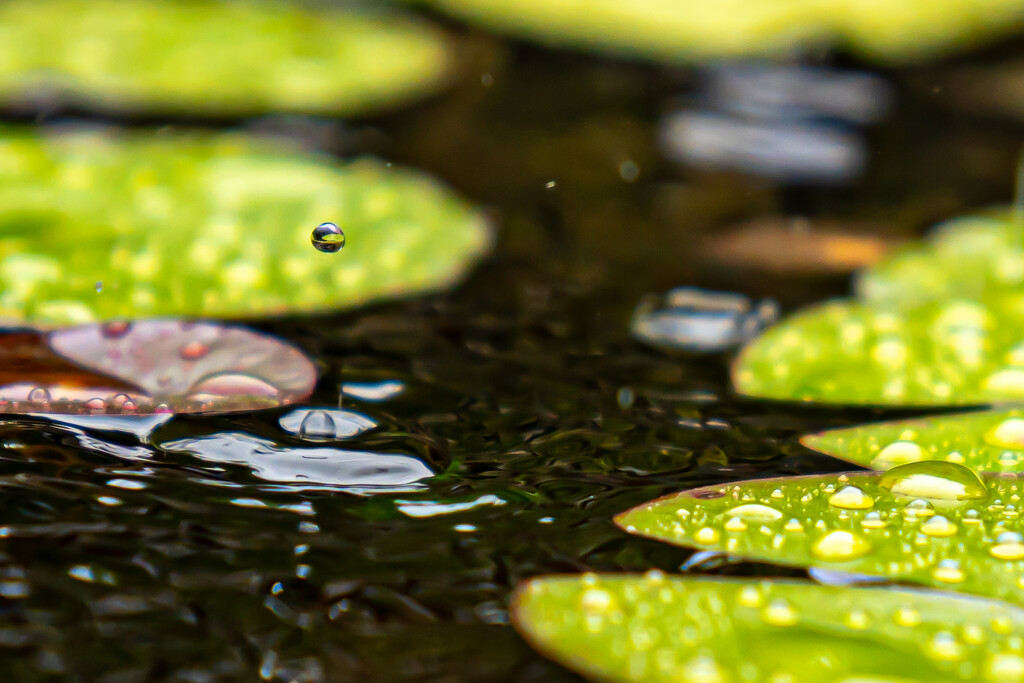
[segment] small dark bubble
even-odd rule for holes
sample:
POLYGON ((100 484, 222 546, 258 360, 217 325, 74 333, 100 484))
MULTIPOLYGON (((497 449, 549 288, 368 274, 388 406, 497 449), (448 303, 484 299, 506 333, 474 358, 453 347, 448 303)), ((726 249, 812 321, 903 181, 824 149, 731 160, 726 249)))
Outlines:
POLYGON ((345 236, 342 230, 335 224, 328 221, 317 226, 313 231, 311 237, 311 242, 317 250, 326 253, 335 253, 341 250, 345 245, 345 236))

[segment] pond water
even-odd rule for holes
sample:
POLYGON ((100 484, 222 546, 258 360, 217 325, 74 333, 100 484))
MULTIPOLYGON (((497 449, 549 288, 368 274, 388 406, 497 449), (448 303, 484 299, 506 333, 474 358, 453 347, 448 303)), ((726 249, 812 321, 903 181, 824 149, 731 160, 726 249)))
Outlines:
MULTIPOLYGON (((510 681, 579 681, 526 646, 509 626, 505 601, 518 581, 543 573, 595 570, 678 570, 691 552, 626 535, 611 523, 612 515, 667 492, 725 481, 849 468, 799 447, 795 437, 820 428, 878 418, 872 411, 814 409, 739 400, 730 395, 727 355, 670 355, 629 339, 630 314, 644 295, 688 284, 778 299, 785 310, 847 291, 846 275, 770 272, 704 256, 703 240, 731 226, 770 216, 796 216, 889 236, 919 235, 931 222, 1010 197, 1022 126, 950 97, 944 86, 967 63, 987 64, 1021 49, 1013 44, 931 68, 882 74, 895 93, 890 115, 866 131, 866 171, 848 184, 787 186, 746 176, 676 167, 658 151, 658 121, 677 106, 700 106, 700 75, 553 52, 465 33, 466 74, 452 91, 388 117, 342 124, 284 119, 245 125, 299 135, 344 155, 372 153, 431 172, 492 211, 501 233, 496 255, 448 294, 333 316, 262 323, 257 327, 289 338, 323 363, 322 379, 310 405, 337 408, 341 384, 350 385, 341 407, 366 415, 377 427, 326 445, 282 429, 283 409, 231 416, 179 416, 147 436, 53 424, 40 419, 6 419, 0 427, 0 676, 10 681, 510 681), (311 462, 324 447, 404 457, 380 471, 354 464, 345 477, 387 485, 344 490, 314 465, 256 467, 253 462, 290 447, 311 462)), ((710 557, 696 568, 721 573, 780 571, 718 564, 710 557)), ((189 121, 213 127, 236 127, 238 121, 189 121)), ((44 118, 63 120, 81 113, 58 111, 44 118)), ((180 125, 179 120, 121 123, 180 125)))

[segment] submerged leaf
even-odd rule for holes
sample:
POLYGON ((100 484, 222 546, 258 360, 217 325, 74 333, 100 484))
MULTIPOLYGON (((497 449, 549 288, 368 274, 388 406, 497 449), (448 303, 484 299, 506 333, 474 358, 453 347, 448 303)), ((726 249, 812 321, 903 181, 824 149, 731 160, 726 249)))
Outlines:
POLYGON ((1024 400, 1024 350, 1018 330, 1024 323, 1024 288, 979 302, 955 299, 933 302, 905 310, 839 301, 813 307, 771 329, 744 349, 733 370, 733 381, 739 393, 762 398, 824 402, 836 404, 897 405, 973 405, 1024 400))
POLYGON ((516 0, 432 0, 434 4, 457 16, 499 30, 554 44, 584 47, 667 62, 688 62, 703 58, 744 55, 781 56, 799 48, 813 48, 838 41, 871 58, 884 61, 915 61, 955 47, 976 43, 991 35, 1005 34, 1019 28, 1024 18, 1024 8, 1018 0, 899 0, 895 3, 872 0, 777 0, 768 3, 755 0, 719 0, 715 2, 676 0, 586 0, 516 0))
POLYGON ((390 170, 382 163, 365 159, 339 167, 324 158, 307 156, 239 135, 177 134, 148 135, 77 131, 51 134, 9 129, 0 133, 0 320, 46 325, 158 316, 253 317, 334 310, 386 297, 419 293, 447 286, 489 245, 489 229, 482 216, 434 182, 411 172, 390 170), (323 254, 310 244, 310 231, 328 218, 347 232, 349 245, 339 254, 323 254))
POLYGON ((0 412, 24 414, 122 415, 247 410, 270 407, 302 400, 312 392, 317 377, 314 365, 300 350, 281 340, 242 328, 206 323, 155 320, 78 326, 49 333, 19 332, 0 335, 0 412))
POLYGON ((1024 538, 1020 534, 1020 503, 1024 480, 1010 474, 982 478, 963 466, 947 462, 919 462, 897 467, 886 473, 854 473, 752 481, 695 489, 648 503, 618 516, 615 521, 629 532, 685 546, 800 567, 816 567, 901 580, 1024 603, 1024 538))
POLYGON ((1024 661, 1016 634, 1024 627, 1024 612, 1003 603, 911 590, 823 587, 804 582, 720 580, 668 577, 656 571, 643 576, 595 575, 549 577, 532 580, 519 589, 513 603, 514 622, 522 634, 543 653, 577 671, 601 680, 676 683, 738 683, 742 681, 784 681, 788 683, 930 683, 975 680, 1014 682, 1024 681, 1024 661))
POLYGON ((1013 409, 987 411, 896 421, 832 430, 804 437, 801 442, 808 447, 838 458, 878 470, 885 470, 908 462, 936 460, 962 464, 976 471, 991 472, 1017 472, 1024 469, 1024 410, 1013 409))
POLYGON ((447 74, 450 58, 441 34, 420 23, 375 13, 303 8, 294 3, 155 0, 16 0, 0 3, 0 101, 18 104, 55 96, 107 110, 235 115, 266 111, 315 112, 350 114, 377 108, 434 90, 447 74))

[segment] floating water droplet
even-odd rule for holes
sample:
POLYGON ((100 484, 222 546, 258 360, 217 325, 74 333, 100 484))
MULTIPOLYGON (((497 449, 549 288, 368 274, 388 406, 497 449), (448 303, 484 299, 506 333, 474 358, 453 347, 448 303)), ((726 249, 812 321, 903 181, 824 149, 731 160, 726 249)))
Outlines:
POLYGON ((345 236, 342 230, 335 224, 328 221, 317 226, 313 231, 311 235, 311 243, 317 250, 326 253, 335 253, 341 250, 345 245, 345 236))
POLYGON ((99 293, 103 291, 103 282, 98 280, 95 284, 95 290, 98 294, 99 293))
POLYGON ((871 508, 874 504, 874 500, 858 487, 850 485, 847 485, 832 495, 829 499, 830 506, 847 509, 861 510, 871 508))
POLYGON ((760 504, 745 504, 729 509, 725 514, 732 518, 738 518, 750 522, 760 523, 777 521, 783 517, 782 513, 771 507, 760 504))
POLYGON ((300 437, 311 439, 331 439, 335 437, 336 431, 334 420, 328 412, 321 410, 311 410, 304 418, 300 424, 299 433, 300 437))
POLYGON ((46 403, 51 400, 51 396, 48 390, 41 386, 35 386, 29 393, 27 397, 28 401, 39 403, 46 403))
POLYGON ((1016 417, 1012 417, 1004 420, 990 430, 984 435, 984 439, 988 444, 999 447, 1017 450, 1024 450, 1024 419, 1016 417))
POLYGON ((930 518, 921 527, 921 532, 929 536, 936 537, 950 537, 957 533, 958 527, 948 519, 940 514, 930 518))
POLYGON ((870 552, 871 544, 863 538, 845 530, 835 530, 818 539, 812 547, 812 554, 819 559, 832 562, 843 562, 858 558, 870 552))
POLYGON ((197 340, 194 340, 181 348, 179 353, 182 359, 188 361, 193 361, 198 360, 208 354, 210 350, 207 345, 197 340))
POLYGON ((551 180, 547 182, 546 181, 545 188, 549 190, 554 189, 557 185, 557 184, 555 180, 551 180))
POLYGON ((997 536, 995 544, 988 549, 991 556, 997 559, 1008 560, 1019 560, 1024 559, 1024 538, 1019 533, 1013 532, 1003 532, 997 536))
POLYGON ((923 449, 916 443, 909 441, 896 441, 883 448, 871 461, 872 468, 880 470, 888 470, 898 466, 923 460, 925 456, 923 449))
POLYGON ((977 473, 961 465, 943 461, 922 461, 896 467, 882 475, 879 480, 879 486, 888 489, 895 495, 945 502, 952 502, 985 499, 988 495, 988 488, 977 473))
POLYGON ((761 616, 763 621, 768 624, 776 626, 790 626, 795 625, 798 621, 798 616, 796 612, 786 600, 779 598, 769 603, 762 612, 761 616))

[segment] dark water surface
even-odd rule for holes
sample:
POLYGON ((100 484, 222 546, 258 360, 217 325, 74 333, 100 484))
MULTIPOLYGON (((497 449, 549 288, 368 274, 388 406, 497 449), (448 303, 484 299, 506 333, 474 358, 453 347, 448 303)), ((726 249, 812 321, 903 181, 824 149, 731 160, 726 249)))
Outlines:
POLYGON ((384 494, 261 480, 246 466, 219 463, 152 445, 215 434, 247 434, 287 447, 311 446, 278 427, 279 410, 249 415, 175 418, 142 443, 135 435, 67 428, 28 418, 0 423, 0 680, 7 681, 524 681, 579 680, 531 651, 508 625, 506 602, 516 582, 542 573, 679 568, 690 552, 626 535, 609 521, 615 513, 674 490, 745 478, 842 470, 844 465, 801 449, 795 437, 810 430, 879 417, 868 411, 833 411, 738 400, 729 393, 726 356, 685 357, 652 350, 628 338, 629 313, 643 294, 686 284, 778 297, 787 309, 846 291, 846 277, 770 275, 700 258, 698 239, 735 223, 780 214, 882 225, 889 234, 918 235, 930 222, 1010 196, 1021 127, 997 114, 953 108, 944 78, 962 65, 994 63, 1021 50, 1015 44, 927 69, 884 74, 897 91, 890 120, 867 131, 871 151, 868 174, 849 188, 780 187, 734 174, 701 174, 674 167, 657 153, 655 125, 671 105, 695 100, 701 84, 697 75, 562 54, 465 35, 466 73, 448 94, 386 118, 349 124, 262 123, 298 132, 347 155, 370 152, 433 172, 493 212, 501 231, 497 254, 452 293, 330 317, 259 325, 293 340, 324 364, 315 405, 337 406, 339 383, 399 380, 407 390, 385 403, 344 401, 380 423, 378 428, 334 446, 358 451, 411 454, 440 474, 420 485, 384 494), (636 182, 624 182, 619 166, 629 160, 641 169, 636 182), (473 503, 462 510, 409 503, 473 503))

